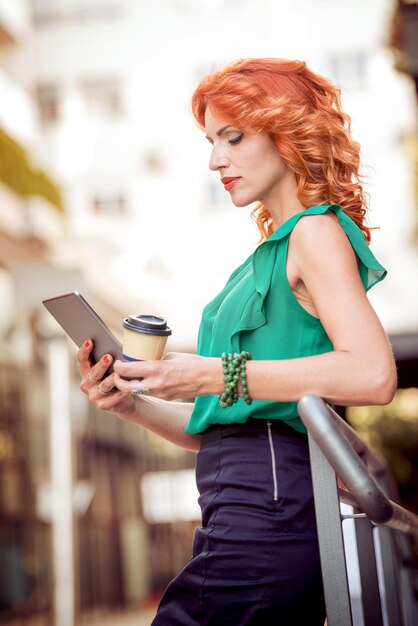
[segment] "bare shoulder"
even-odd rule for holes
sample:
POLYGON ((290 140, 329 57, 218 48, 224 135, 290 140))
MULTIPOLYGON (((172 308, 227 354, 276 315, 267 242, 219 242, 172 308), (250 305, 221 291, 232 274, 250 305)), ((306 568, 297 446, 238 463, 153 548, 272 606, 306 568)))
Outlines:
POLYGON ((325 212, 327 213, 316 215, 302 215, 294 227, 292 235, 294 239, 298 239, 302 238, 313 239, 320 237, 336 236, 341 235, 345 236, 345 234, 336 215, 331 211, 325 212))
POLYGON ((356 257, 346 233, 341 226, 337 217, 333 212, 330 211, 320 215, 314 215, 302 216, 298 221, 294 228, 290 238, 290 252, 296 263, 300 261, 304 263, 309 262, 314 262, 316 264, 332 259, 335 263, 339 259, 346 258, 352 260, 356 257))
POLYGON ((335 307, 335 299, 338 295, 342 299, 348 292, 353 299, 353 294, 357 294, 359 300, 363 301, 365 294, 358 268, 358 259, 349 239, 334 213, 330 212, 322 215, 310 215, 299 219, 290 236, 286 270, 289 284, 297 300, 312 314, 321 319, 326 319, 331 297, 335 307), (341 291, 341 283, 346 287, 341 291))

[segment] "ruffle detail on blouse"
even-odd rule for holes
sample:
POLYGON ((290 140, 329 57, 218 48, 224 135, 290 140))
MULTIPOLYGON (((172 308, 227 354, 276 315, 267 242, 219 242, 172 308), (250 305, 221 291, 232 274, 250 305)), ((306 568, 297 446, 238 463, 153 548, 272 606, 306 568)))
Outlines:
POLYGON ((231 340, 234 350, 238 350, 239 346, 234 344, 234 338, 239 332, 254 330, 264 325, 267 321, 265 312, 264 303, 271 285, 276 255, 276 247, 266 240, 255 252, 252 259, 252 264, 254 287, 249 299, 245 305, 241 315, 232 330, 231 336, 231 340), (255 254, 259 258, 255 263, 255 254))
POLYGON ((366 291, 385 278, 387 272, 385 268, 379 263, 366 242, 363 234, 360 229, 342 209, 340 205, 331 205, 329 208, 335 211, 342 227, 348 237, 355 252, 360 262, 359 270, 363 285, 366 291))
POLYGON ((285 222, 264 242, 256 249, 252 256, 252 265, 254 284, 255 289, 245 305, 240 318, 232 328, 231 341, 234 350, 239 350, 238 334, 244 331, 250 331, 262 327, 267 321, 265 310, 265 300, 272 284, 277 250, 277 243, 290 234, 300 218, 309 215, 321 215, 332 209, 337 216, 342 227, 359 259, 359 273, 366 291, 386 276, 386 271, 379 263, 368 246, 361 230, 343 211, 341 206, 337 204, 313 206, 291 217, 285 222))

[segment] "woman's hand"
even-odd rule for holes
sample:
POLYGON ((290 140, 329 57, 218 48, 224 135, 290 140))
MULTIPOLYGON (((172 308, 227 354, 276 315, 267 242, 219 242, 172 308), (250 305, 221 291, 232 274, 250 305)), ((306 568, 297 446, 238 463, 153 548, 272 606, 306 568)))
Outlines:
POLYGON ((149 390, 150 395, 166 400, 193 398, 202 395, 220 394, 223 390, 223 373, 221 359, 204 357, 192 354, 178 353, 171 352, 166 354, 162 360, 128 362, 116 361, 114 365, 115 374, 112 382, 122 392, 131 394, 140 381, 145 388, 149 390), (124 380, 129 378, 134 380, 124 380))
POLYGON ((136 410, 136 402, 130 390, 120 391, 115 385, 115 373, 106 376, 107 371, 111 365, 113 360, 110 355, 104 355, 99 362, 92 366, 90 356, 93 346, 92 340, 87 340, 79 350, 77 354, 78 365, 81 377, 80 389, 87 395, 90 402, 102 410, 112 412, 126 419, 135 414, 136 410))
MULTIPOLYGON (((198 451, 201 438, 184 433, 193 408, 193 403, 181 402, 167 402, 161 398, 185 397, 191 390, 196 391, 196 385, 192 384, 196 371, 196 363, 206 361, 219 361, 215 359, 203 359, 189 355, 169 355, 162 361, 154 361, 125 363, 119 362, 115 363, 118 373, 106 374, 113 361, 111 355, 104 355, 99 362, 92 366, 90 356, 94 344, 88 339, 79 350, 77 356, 81 379, 80 389, 87 395, 90 402, 102 410, 112 412, 122 419, 130 421, 146 428, 175 444, 190 450, 198 451), (159 398, 132 395, 132 391, 138 386, 140 378, 144 379, 150 387, 150 394, 159 396, 159 398), (131 380, 124 380, 120 375, 136 377, 131 380), (192 381, 186 382, 190 377, 192 381)), ((208 372, 205 368, 201 367, 202 371, 208 372)))
POLYGON ((126 419, 131 419, 138 410, 137 399, 132 393, 137 387, 140 380, 149 395, 165 400, 186 399, 201 395, 221 394, 224 386, 221 358, 209 358, 191 354, 177 353, 167 353, 163 359, 157 360, 125 362, 115 361, 113 374, 105 375, 113 361, 111 355, 104 355, 99 362, 92 366, 90 356, 93 345, 92 340, 87 340, 79 350, 77 356, 81 380, 80 388, 88 397, 90 402, 103 410, 112 412, 126 419))

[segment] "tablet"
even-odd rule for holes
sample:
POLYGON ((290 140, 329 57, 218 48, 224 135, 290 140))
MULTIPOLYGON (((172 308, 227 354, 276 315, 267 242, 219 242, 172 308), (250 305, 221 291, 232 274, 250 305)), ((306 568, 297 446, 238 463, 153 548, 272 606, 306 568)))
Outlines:
MULTIPOLYGON (((79 348, 89 338, 93 341, 94 345, 90 356, 92 363, 96 363, 100 358, 106 354, 110 354, 114 359, 122 359, 122 346, 120 342, 113 334, 102 320, 79 292, 75 291, 43 300, 42 303, 72 340, 79 348)), ((112 373, 112 366, 110 366, 107 374, 112 373)))

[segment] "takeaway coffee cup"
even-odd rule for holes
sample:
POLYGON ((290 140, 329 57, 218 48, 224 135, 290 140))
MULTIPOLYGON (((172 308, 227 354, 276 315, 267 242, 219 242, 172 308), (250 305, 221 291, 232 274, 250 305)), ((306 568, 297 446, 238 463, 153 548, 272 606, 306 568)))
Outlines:
POLYGON ((172 334, 171 328, 168 327, 166 320, 160 317, 152 315, 131 315, 123 320, 123 358, 128 361, 145 360, 156 360, 162 357, 168 336, 172 334))

